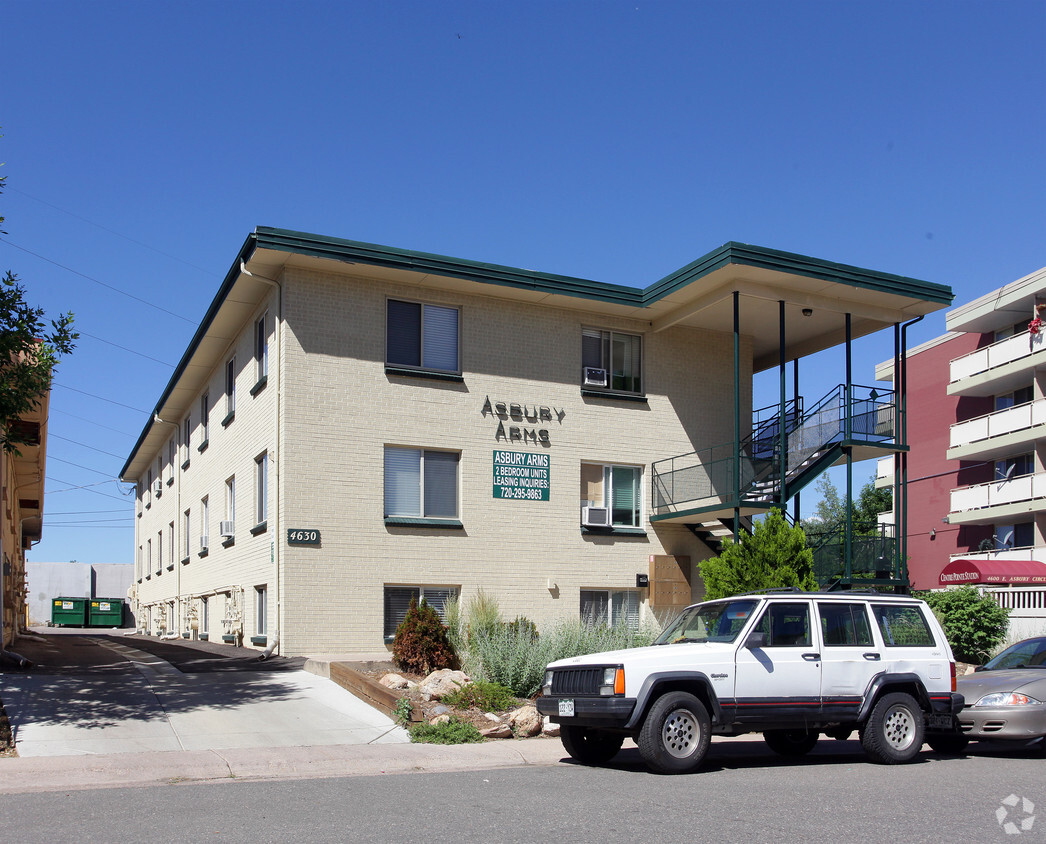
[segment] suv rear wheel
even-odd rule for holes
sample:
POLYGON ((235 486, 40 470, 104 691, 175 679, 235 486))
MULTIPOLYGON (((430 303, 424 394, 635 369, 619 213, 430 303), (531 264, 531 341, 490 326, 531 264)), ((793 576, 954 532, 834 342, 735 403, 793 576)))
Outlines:
POLYGON ((919 752, 923 744, 925 727, 923 712, 912 696, 901 691, 884 695, 877 701, 867 721, 860 731, 862 746, 872 761, 882 764, 895 764, 911 761, 919 752))
POLYGON ((771 730, 763 733, 764 739, 771 750, 780 755, 788 757, 795 757, 804 756, 812 750, 818 741, 819 735, 815 732, 808 732, 804 730, 771 730))
POLYGON ((565 749, 570 756, 581 763, 595 765, 606 763, 617 754, 623 744, 624 736, 597 729, 575 726, 561 725, 560 736, 565 749))
POLYGON ((699 699, 689 693, 676 691, 666 693, 656 700, 644 720, 638 739, 639 750, 644 760, 651 769, 659 773, 686 773, 695 770, 700 764, 707 752, 710 740, 710 720, 705 706, 699 699))

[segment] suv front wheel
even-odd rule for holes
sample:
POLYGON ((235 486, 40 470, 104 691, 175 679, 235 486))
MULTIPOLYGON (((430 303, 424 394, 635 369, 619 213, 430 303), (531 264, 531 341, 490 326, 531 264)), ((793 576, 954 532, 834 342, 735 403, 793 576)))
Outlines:
POLYGON ((911 761, 919 752, 923 744, 925 727, 923 712, 914 698, 907 693, 895 692, 884 695, 877 701, 867 721, 860 732, 862 746, 871 760, 880 764, 897 764, 911 761))
POLYGON ((595 765, 606 763, 617 754, 623 744, 624 736, 597 729, 568 725, 560 725, 560 738, 569 756, 584 764, 595 765))
POLYGON ((710 739, 710 720, 705 706, 699 699, 689 693, 676 691, 664 694, 655 701, 644 721, 638 739, 639 750, 644 760, 651 769, 659 773, 687 773, 697 769, 708 750, 710 739))

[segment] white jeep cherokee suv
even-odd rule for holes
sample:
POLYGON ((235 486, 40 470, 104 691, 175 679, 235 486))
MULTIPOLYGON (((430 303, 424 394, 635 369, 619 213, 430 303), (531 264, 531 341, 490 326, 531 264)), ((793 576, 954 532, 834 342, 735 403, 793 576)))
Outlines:
POLYGON ((866 753, 875 762, 889 764, 911 761, 925 742, 945 748, 958 729, 956 717, 964 702, 956 692, 955 663, 940 624, 923 601, 907 596, 860 592, 815 593, 770 591, 699 603, 685 609, 663 632, 652 646, 569 658, 549 664, 537 710, 559 724, 563 745, 570 756, 584 763, 603 764, 617 754, 626 736, 632 736, 649 768, 665 774, 695 771, 707 752, 711 734, 731 736, 761 731, 770 748, 783 755, 797 756, 810 752, 821 734, 845 739, 857 728, 866 753))

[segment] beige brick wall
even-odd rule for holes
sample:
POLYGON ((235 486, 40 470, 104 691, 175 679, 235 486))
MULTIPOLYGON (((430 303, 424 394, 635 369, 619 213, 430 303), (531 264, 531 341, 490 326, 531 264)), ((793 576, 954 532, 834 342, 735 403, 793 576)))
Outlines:
MULTIPOLYGON (((254 631, 256 585, 269 588, 268 640, 279 628, 282 654, 382 651, 384 585, 456 586, 465 601, 480 588, 497 596, 504 618, 526 615, 541 626, 579 615, 580 589, 631 589, 653 553, 691 557, 695 598, 701 593, 697 564, 709 552, 684 526, 650 526, 650 463, 733 439, 732 335, 677 327, 654 334, 648 322, 587 316, 584 312, 358 277, 291 270, 283 277, 283 335, 275 340, 278 294, 274 291, 215 362, 206 387, 212 400, 208 449, 199 452, 200 389, 190 402, 194 437, 170 468, 164 444, 163 495, 139 497, 136 546, 153 539, 153 568, 137 586, 141 624, 147 607, 177 601, 173 631, 187 631, 184 606, 217 591, 210 599, 210 638, 220 641, 228 588, 242 595, 243 633, 248 642, 254 631), (386 444, 460 451, 460 530, 385 526, 383 460, 386 444), (384 366, 386 298, 391 297, 460 307, 462 383, 386 374, 384 366), (642 523, 646 536, 583 535, 580 526, 580 467, 582 460, 642 466, 642 523), (582 397, 580 386, 582 325, 642 334, 646 404, 582 397), (493 499, 492 454, 495 449, 549 453, 551 488, 548 502, 493 499), (494 440, 499 419, 481 412, 487 400, 553 408, 563 419, 545 423, 551 446, 494 440), (266 310, 270 335, 268 385, 254 397, 253 322, 266 310), (268 530, 254 536, 255 457, 269 454, 268 530), (235 543, 225 548, 218 535, 218 522, 225 518, 225 480, 236 476, 235 543), (225 427, 224 366, 234 354, 238 371, 236 417, 225 427), (323 539, 318 547, 287 546, 287 528, 317 528, 323 539), (209 499, 209 550, 199 555, 200 509, 203 496, 209 499), (173 520, 177 547, 173 569, 167 569, 168 529, 173 520), (164 531, 164 562, 156 573, 156 534, 164 531), (190 547, 183 541, 182 512, 191 510, 190 547)), ((743 413, 751 410, 750 344, 742 345, 743 413)))

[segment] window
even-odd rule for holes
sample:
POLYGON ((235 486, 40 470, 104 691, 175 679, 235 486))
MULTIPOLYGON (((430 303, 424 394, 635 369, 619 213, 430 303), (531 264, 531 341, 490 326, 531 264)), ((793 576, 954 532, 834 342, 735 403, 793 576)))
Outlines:
POLYGON ((996 481, 1006 480, 1034 473, 1034 454, 1028 453, 996 461, 995 476, 996 481))
POLYGON ((445 621, 445 610, 447 602, 458 595, 458 591, 455 587, 385 586, 384 591, 384 636, 387 641, 392 641, 399 626, 405 617, 412 599, 420 602, 424 597, 425 603, 435 609, 440 619, 445 621))
POLYGON ((590 626, 603 625, 614 627, 626 627, 636 631, 639 626, 639 594, 633 590, 610 591, 582 589, 580 593, 580 612, 582 620, 590 626))
MULTIPOLYGON (((156 474, 157 488, 161 486, 163 478, 163 464, 162 455, 158 455, 156 465, 156 474)), ((159 495, 158 488, 157 490, 157 495, 159 495)))
POLYGON ((581 463, 581 503, 583 524, 590 526, 631 527, 638 528, 640 524, 640 491, 641 471, 639 467, 601 464, 581 463))
POLYGON ((187 415, 184 421, 183 439, 184 457, 182 468, 188 468, 190 456, 191 434, 192 430, 191 423, 191 415, 187 415))
POLYGON ((201 501, 201 527, 200 531, 201 541, 201 552, 206 551, 208 547, 209 529, 209 499, 205 496, 201 501))
POLYGON ((236 381, 235 358, 231 358, 226 364, 225 375, 226 425, 231 418, 235 414, 236 394, 236 381))
POLYGON ((137 551, 135 562, 136 574, 136 579, 140 581, 142 578, 143 556, 143 549, 141 545, 139 545, 137 551))
POLYGON ((168 460, 171 470, 171 474, 168 479, 167 483, 169 485, 173 484, 174 478, 174 471, 176 464, 177 449, 176 438, 172 436, 168 444, 168 460))
POLYGON ((191 552, 191 509, 186 509, 183 514, 183 560, 187 561, 191 552))
POLYGON ((1012 392, 995 396, 994 404, 997 411, 1032 402, 1034 397, 1033 394, 1033 389, 1031 385, 1015 390, 1012 392))
POLYGON ((200 599, 199 614, 199 630, 200 634, 205 635, 209 633, 209 599, 205 597, 200 599))
POLYGON ((459 453, 395 447, 386 447, 384 457, 385 517, 458 518, 458 473, 459 453))
POLYGON ((256 321, 254 329, 254 351, 257 380, 259 385, 267 379, 268 365, 268 341, 266 327, 267 312, 256 321))
POLYGON ((766 647, 810 647, 811 635, 808 605, 804 603, 771 603, 752 632, 762 632, 765 636, 766 647))
POLYGON ((205 392, 202 396, 200 405, 201 413, 201 418, 200 423, 202 431, 202 441, 198 447, 198 451, 203 451, 207 446, 209 439, 209 394, 205 392))
POLYGON ((162 530, 157 533, 157 572, 162 569, 164 560, 163 555, 163 532, 162 530))
POLYGON ((255 633, 258 637, 267 635, 267 616, 268 612, 267 591, 267 585, 255 586, 255 633))
POLYGON ((169 523, 168 530, 168 566, 173 568, 175 560, 175 523, 173 521, 169 523))
POLYGON ((827 646, 873 646, 873 640, 865 606, 861 604, 819 603, 818 608, 821 621, 823 642, 827 646))
POLYGON ((603 388, 623 392, 642 393, 641 367, 641 336, 594 329, 582 329, 582 385, 597 389, 603 388))
POLYGON ((256 499, 255 518, 256 525, 260 526, 267 521, 267 453, 263 453, 255 459, 256 464, 255 501, 256 499))
POLYGON ((460 372, 459 348, 459 311, 455 308, 401 301, 389 299, 387 303, 387 340, 386 363, 391 365, 455 373, 460 372))
POLYGON ((934 646, 935 642, 923 616, 918 607, 882 605, 873 605, 873 613, 879 625, 886 646, 934 646))
POLYGON ((153 488, 153 473, 152 469, 149 469, 146 478, 146 489, 143 495, 143 499, 146 507, 151 507, 153 488))
POLYGON ((1027 548, 1035 546, 1034 533, 1034 522, 1026 522, 1017 524, 994 524, 993 544, 995 550, 1007 550, 1015 548, 1027 548))
POLYGON ((225 483, 225 521, 235 522, 235 478, 234 476, 227 479, 225 483))

